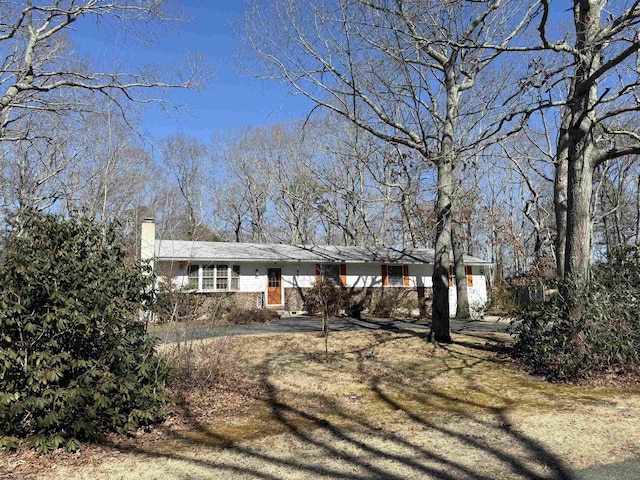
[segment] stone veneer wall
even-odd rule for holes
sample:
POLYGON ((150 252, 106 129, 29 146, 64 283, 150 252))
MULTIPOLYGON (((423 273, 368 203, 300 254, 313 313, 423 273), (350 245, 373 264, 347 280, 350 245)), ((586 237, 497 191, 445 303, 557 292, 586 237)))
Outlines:
MULTIPOLYGON (((430 315, 432 300, 432 292, 431 288, 420 287, 416 288, 396 287, 372 287, 359 289, 349 289, 350 297, 350 306, 345 310, 362 311, 373 313, 381 299, 391 303, 398 314, 419 315, 425 317, 430 315)), ((219 312, 223 312, 233 305, 241 309, 247 309, 262 308, 264 305, 263 292, 212 292, 196 294, 204 299, 200 310, 205 314, 214 315, 219 312)), ((304 294, 311 288, 293 288, 289 287, 284 290, 285 302, 284 309, 288 311, 304 311, 304 294)))
POLYGON ((228 306, 233 305, 240 309, 251 309, 262 308, 263 304, 263 292, 211 292, 209 293, 203 293, 195 294, 205 298, 203 305, 203 310, 211 312, 221 308, 228 308, 228 306))
MULTIPOLYGON (((397 313, 418 314, 422 317, 429 316, 431 311, 432 299, 432 289, 424 287, 416 287, 412 288, 400 287, 369 287, 371 288, 353 289, 348 289, 350 294, 351 301, 348 310, 356 310, 372 312, 383 297, 387 297, 396 307, 397 313)), ((292 311, 304 311, 304 295, 310 288, 299 288, 285 288, 285 310, 292 311)))

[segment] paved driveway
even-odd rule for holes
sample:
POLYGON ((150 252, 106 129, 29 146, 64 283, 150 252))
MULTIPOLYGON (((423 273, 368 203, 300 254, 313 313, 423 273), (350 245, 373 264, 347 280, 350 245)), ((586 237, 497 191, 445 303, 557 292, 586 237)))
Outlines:
MULTIPOLYGON (((291 317, 283 317, 271 323, 263 324, 212 326, 193 327, 187 331, 173 331, 155 332, 150 327, 150 335, 159 337, 161 342, 200 339, 226 335, 244 335, 266 333, 287 333, 322 332, 322 320, 316 317, 298 316, 291 317)), ((428 332, 431 324, 422 320, 337 318, 330 320, 330 331, 379 330, 402 332, 428 332)), ((463 322, 451 320, 451 329, 453 333, 477 333, 506 332, 509 326, 509 322, 498 317, 488 317, 482 320, 463 322)))

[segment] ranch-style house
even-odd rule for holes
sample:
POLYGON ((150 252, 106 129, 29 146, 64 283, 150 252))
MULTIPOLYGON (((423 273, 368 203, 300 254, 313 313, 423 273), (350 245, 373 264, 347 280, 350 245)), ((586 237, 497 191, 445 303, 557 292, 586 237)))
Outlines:
MULTIPOLYGON (((168 240, 156 240, 153 220, 145 220, 142 225, 141 246, 141 259, 151 261, 155 273, 161 278, 170 278, 174 286, 199 294, 215 296, 223 294, 233 298, 240 308, 266 308, 296 312, 303 311, 304 293, 321 279, 329 279, 350 291, 353 301, 365 308, 384 295, 392 295, 411 309, 430 310, 434 253, 432 249, 406 249, 303 245, 267 244, 168 240)), ((469 301, 471 306, 483 306, 487 301, 487 287, 485 273, 491 266, 491 262, 465 255, 469 301)), ((455 314, 456 288, 449 288, 451 314, 455 314)), ((450 287, 454 286, 454 276, 450 275, 450 287)))

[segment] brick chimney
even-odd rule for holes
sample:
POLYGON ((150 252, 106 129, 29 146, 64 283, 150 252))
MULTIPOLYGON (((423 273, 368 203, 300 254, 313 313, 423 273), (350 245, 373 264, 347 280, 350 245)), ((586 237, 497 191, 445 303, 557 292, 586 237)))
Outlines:
POLYGON ((149 260, 152 268, 153 268, 153 261, 155 254, 155 224, 153 218, 145 218, 142 223, 141 232, 141 247, 140 251, 141 260, 144 261, 149 260))

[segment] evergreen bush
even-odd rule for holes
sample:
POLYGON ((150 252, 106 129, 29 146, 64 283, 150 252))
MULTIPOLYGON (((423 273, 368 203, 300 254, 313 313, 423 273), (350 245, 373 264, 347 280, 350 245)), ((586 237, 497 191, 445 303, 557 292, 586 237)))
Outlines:
POLYGON ((19 438, 26 438, 41 453, 60 446, 73 451, 84 441, 98 438, 106 432, 125 433, 161 419, 165 402, 163 391, 168 372, 166 366, 155 354, 153 341, 145 336, 146 325, 141 316, 151 305, 153 279, 147 266, 127 261, 123 242, 112 226, 102 227, 90 219, 74 214, 69 220, 53 215, 30 213, 25 216, 21 227, 12 230, 0 255, 0 445, 8 448, 17 447, 19 438))
POLYGON ((534 372, 554 380, 576 380, 603 373, 624 374, 640 372, 640 250, 637 246, 627 246, 612 251, 608 262, 594 265, 588 285, 580 288, 567 279, 559 287, 560 294, 547 301, 528 306, 517 313, 513 322, 513 328, 516 339, 513 351, 515 356, 534 372))

